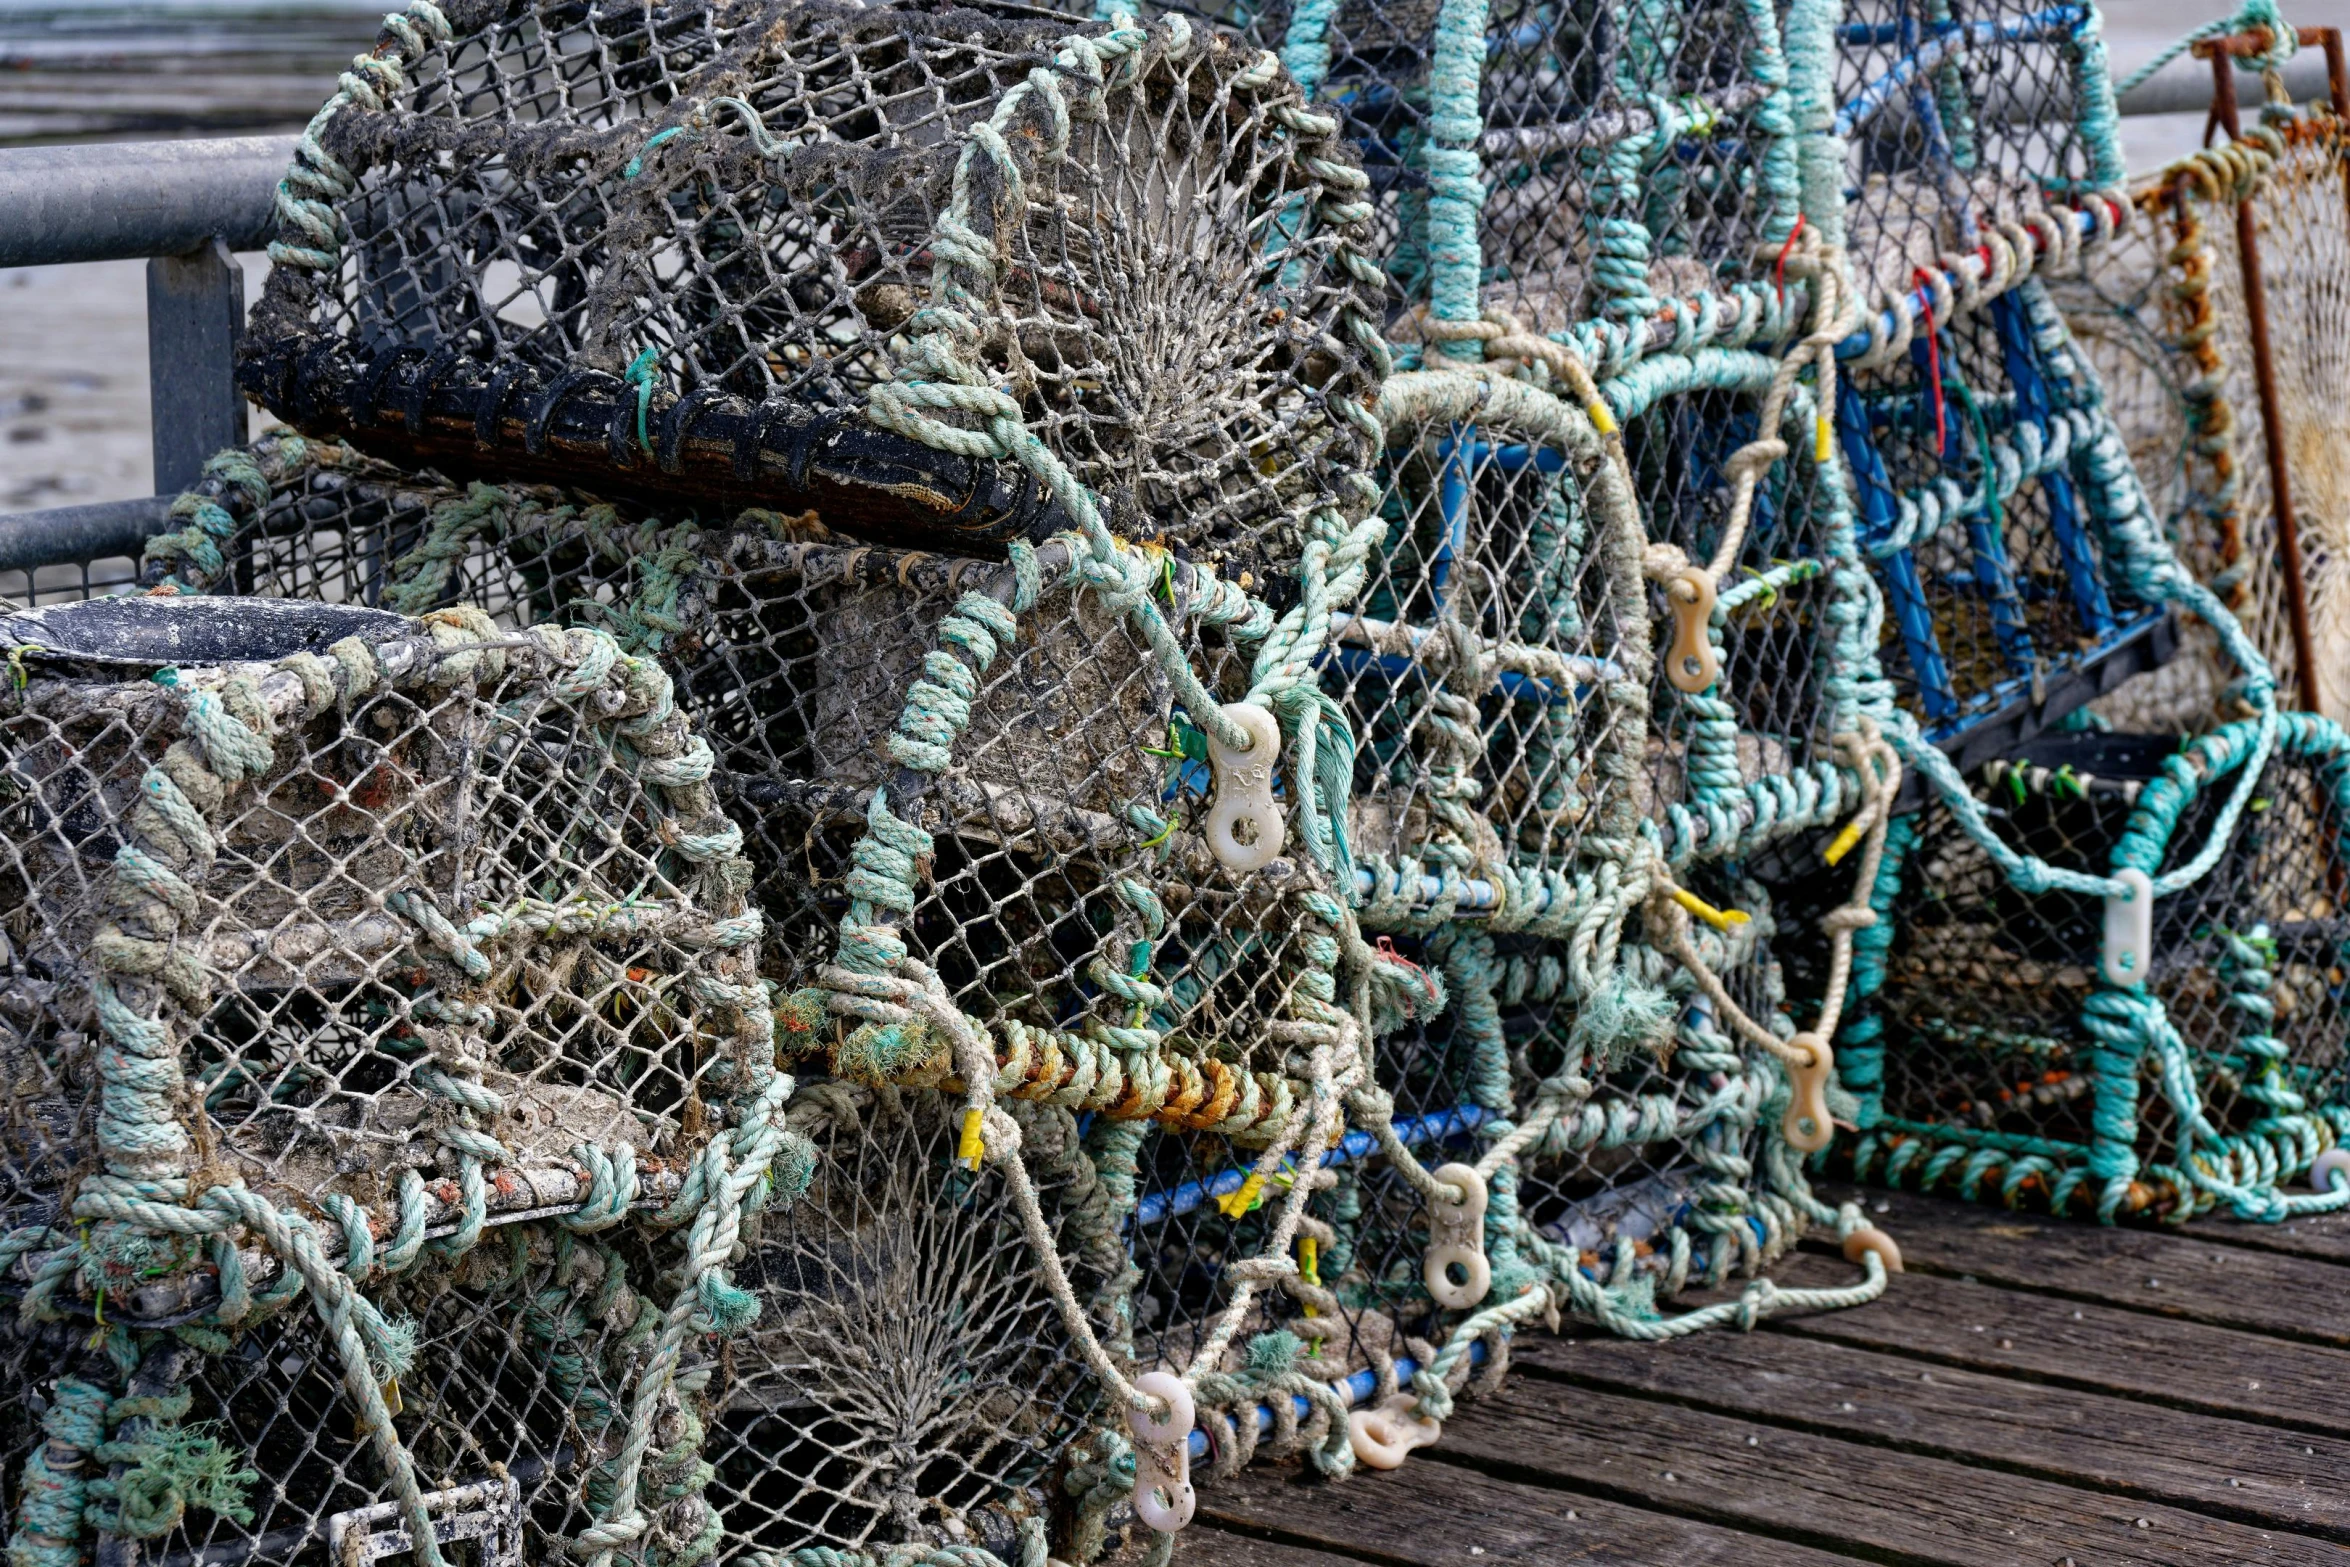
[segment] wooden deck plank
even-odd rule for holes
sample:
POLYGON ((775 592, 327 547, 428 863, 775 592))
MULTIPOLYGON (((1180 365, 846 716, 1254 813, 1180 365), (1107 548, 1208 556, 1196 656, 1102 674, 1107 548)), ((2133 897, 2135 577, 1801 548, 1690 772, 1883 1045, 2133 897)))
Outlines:
POLYGON ((2211 1567, 2217 1563, 2340 1564, 2341 1546, 2297 1534, 2242 1525, 2164 1505, 1587 1389, 1567 1399, 1527 1378, 1448 1425, 1436 1460, 1532 1483, 1558 1482, 1636 1505, 1921 1567, 2002 1567, 2069 1560, 2086 1567, 2211 1567))
POLYGON ((1868 1193, 1870 1217, 1895 1236, 1911 1266, 2003 1285, 2312 1342, 2350 1346, 2350 1313, 2343 1309, 2350 1271, 2336 1264, 2199 1240, 2194 1231, 2164 1232, 2035 1215, 1898 1193, 1868 1193))
POLYGON ((2064 1483, 2186 1506, 2243 1523, 2350 1540, 2350 1500, 2338 1483, 2350 1469, 2350 1440, 2317 1437, 2068 1389, 2061 1390, 1791 1335, 1705 1334, 1658 1346, 1603 1339, 1523 1338, 1513 1351, 1514 1367, 1578 1386, 1636 1394, 1923 1454, 1991 1465, 2064 1483))
POLYGON ((2350 1264, 2350 1213, 2331 1213, 2287 1220, 2271 1225, 2216 1217, 2196 1222, 2186 1230, 2189 1235, 2221 1243, 2334 1263, 2350 1264))
MULTIPOLYGON (((1332 1555, 1328 1552, 1234 1534, 1208 1524, 1186 1530, 1179 1543, 1175 1559, 1186 1567, 1361 1567, 1364 1557, 1332 1555)), ((1139 1551, 1126 1553, 1139 1559, 1139 1551)))
MULTIPOLYGON (((1852 1310, 1774 1319, 1766 1331, 1889 1351, 1954 1366, 2323 1434, 2350 1436, 2350 1352, 2241 1334, 2226 1329, 1912 1272, 1897 1278, 1881 1300, 1852 1310)), ((1845 1282, 1851 1270, 1842 1260, 1803 1256, 1773 1272, 1788 1287, 1815 1287, 1845 1282)))
MULTIPOLYGON (((1343 1483, 1330 1483, 1300 1472, 1302 1466, 1258 1466, 1227 1483, 1200 1485, 1199 1517, 1202 1523, 1291 1545, 1404 1567, 1803 1567, 1850 1567, 1846 1556, 1553 1487, 1521 1484, 1454 1465, 1427 1463, 1423 1453, 1391 1473, 1361 1470, 1343 1483)), ((1218 1556, 1224 1541, 1195 1523, 1178 1552, 1177 1562, 1255 1567, 1250 1558, 1218 1556)), ((1461 1429, 1486 1423, 1486 1404, 1465 1415, 1461 1429)), ((1287 1559, 1275 1557, 1266 1567, 1294 1567, 1287 1559)))

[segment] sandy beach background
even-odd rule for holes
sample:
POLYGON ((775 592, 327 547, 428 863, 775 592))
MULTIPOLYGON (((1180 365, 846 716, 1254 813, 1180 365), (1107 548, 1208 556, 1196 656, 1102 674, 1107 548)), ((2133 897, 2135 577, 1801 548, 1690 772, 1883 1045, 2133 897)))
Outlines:
MULTIPOLYGON (((0 146, 296 131, 331 90, 337 72, 372 40, 382 5, 329 0, 303 4, 224 4, 217 0, 151 0, 139 5, 0 0, 0 146)), ((143 261, 100 264, 0 270, 0 512, 151 494, 143 261)), ((2219 9, 2214 0, 2108 0, 2108 37, 2117 77, 2219 9)), ((2152 168, 2195 147, 2200 114, 2125 120, 2125 148, 2133 168, 2152 168)), ((257 298, 268 262, 258 254, 244 256, 248 299, 257 298)))

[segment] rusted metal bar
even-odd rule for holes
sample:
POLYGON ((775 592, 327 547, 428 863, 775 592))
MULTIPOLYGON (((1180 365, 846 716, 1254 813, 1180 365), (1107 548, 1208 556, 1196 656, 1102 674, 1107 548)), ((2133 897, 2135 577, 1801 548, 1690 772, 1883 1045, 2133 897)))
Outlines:
MULTIPOLYGON (((2270 498, 2277 525, 2295 662, 2295 682, 2301 708, 2319 711, 2318 682, 2297 516, 2292 501, 2285 430, 2275 371, 2252 201, 2237 203, 2236 222, 2240 261, 2270 482, 2270 498)), ((2212 62, 2214 82, 2213 117, 2233 141, 2241 135, 2232 56, 2265 50, 2269 33, 2265 28, 2196 44, 2196 53, 2212 62)))

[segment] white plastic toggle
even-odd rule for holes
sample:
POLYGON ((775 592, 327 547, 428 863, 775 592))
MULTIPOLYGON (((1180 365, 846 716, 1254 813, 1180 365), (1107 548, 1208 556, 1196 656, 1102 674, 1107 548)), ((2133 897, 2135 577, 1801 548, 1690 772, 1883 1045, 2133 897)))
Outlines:
POLYGON ((1806 1061, 1786 1067, 1791 1091, 1789 1105, 1782 1122, 1782 1137, 1791 1149, 1807 1154, 1821 1151, 1831 1143, 1834 1130, 1826 1091, 1834 1062, 1832 1047, 1816 1033, 1797 1033, 1788 1043, 1808 1053, 1806 1061))
POLYGON ((1443 1430, 1439 1421, 1414 1414, 1415 1395, 1399 1392, 1377 1407, 1352 1411, 1349 1417, 1349 1439, 1358 1462, 1378 1471, 1398 1469, 1411 1451, 1437 1443, 1443 1430))
POLYGON ((2336 1147, 2322 1152, 2313 1163, 2310 1173, 2310 1183, 2313 1189, 2321 1194, 2333 1191, 2337 1183, 2350 1186, 2350 1148, 2336 1147))
POLYGON ((1237 872, 1258 871, 1281 854, 1287 829, 1272 791, 1272 776, 1280 750, 1280 730, 1274 715, 1257 705, 1238 703, 1225 705, 1222 712, 1249 733, 1250 744, 1245 751, 1230 750, 1210 735, 1208 740, 1214 799, 1204 828, 1211 851, 1226 868, 1237 872), (1249 842, 1241 842, 1241 828, 1246 824, 1249 842))
POLYGON ((1168 1413, 1156 1421, 1141 1409, 1129 1410, 1128 1421, 1134 1441, 1136 1471, 1132 1505, 1136 1517, 1155 1532, 1173 1534, 1187 1526, 1194 1514, 1197 1499, 1189 1476, 1189 1440, 1195 1425, 1195 1407, 1191 1393, 1179 1377, 1161 1370, 1139 1375, 1134 1386, 1143 1393, 1165 1401, 1168 1413))
POLYGON ((2129 891, 2129 897, 2107 897, 2100 971, 2107 982, 2117 986, 2141 985, 2147 978, 2151 963, 2154 895, 2151 878, 2139 869, 2122 869, 2114 877, 2129 891))
POLYGON ((1429 1201, 1430 1242, 1422 1263, 1425 1287, 1440 1306, 1457 1311, 1472 1308, 1482 1301, 1491 1287, 1491 1269, 1484 1251, 1483 1222, 1489 1200, 1485 1180, 1469 1165, 1452 1162, 1432 1172, 1435 1182, 1460 1189, 1465 1196, 1457 1203, 1448 1203, 1438 1196, 1429 1201), (1454 1283, 1449 1269, 1458 1266, 1467 1275, 1464 1283, 1454 1283))

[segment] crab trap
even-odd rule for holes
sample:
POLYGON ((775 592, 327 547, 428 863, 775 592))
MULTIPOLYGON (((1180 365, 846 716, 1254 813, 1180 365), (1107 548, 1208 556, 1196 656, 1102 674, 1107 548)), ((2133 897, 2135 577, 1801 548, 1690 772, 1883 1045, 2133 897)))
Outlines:
POLYGON ((2344 824, 2350 804, 2350 743, 2330 720, 2293 712, 2277 717, 2273 750, 2258 719, 2234 723, 2193 741, 2084 732, 2046 734, 1982 769, 1972 813, 1940 804, 1896 821, 1877 900, 1883 922, 1861 949, 1838 1067, 1860 1106, 1849 1158, 1862 1178, 2065 1212, 2181 1219, 2216 1208, 2269 1220, 2342 1202, 2330 1173, 2350 1117, 2350 1016, 2344 1012, 2344 824), (2019 889, 2008 865, 2019 853, 2108 868, 2130 897, 2019 889), (2256 780, 2232 824, 2235 788, 2250 768, 2256 780))
POLYGON ((478 1540, 485 1560, 519 1561, 524 1538, 592 1530, 680 1549, 714 1520, 696 1456, 711 1369, 702 1349, 740 1329, 758 1304, 725 1276, 745 1219, 808 1180, 807 1144, 787 1136, 740 836, 710 794, 711 752, 676 711, 667 674, 591 630, 499 634, 477 611, 406 618, 354 606, 236 598, 131 598, 52 607, 6 621, 4 974, 12 1401, 8 1445, 19 1504, 12 1547, 30 1560, 78 1561, 98 1536, 146 1542, 166 1560, 218 1549, 261 1561, 439 1554, 425 1536, 478 1540))
POLYGON ((2182 404, 2192 437, 2182 448, 2189 504, 2185 542, 2301 707, 2339 719, 2350 715, 2337 673, 2344 639, 2342 562, 2350 537, 2350 486, 2341 449, 2349 433, 2336 391, 2343 382, 2340 268, 2350 253, 2350 217, 2339 175, 2348 142, 2339 109, 2271 107, 2248 135, 2175 165, 2143 195, 2141 204, 2174 241, 2157 276, 2169 288, 2169 326, 2189 381, 2182 404))
POLYGON ((2035 272, 2065 276, 2127 219, 2111 94, 2094 7, 1951 7, 1900 2, 1850 15, 1838 28, 1835 129, 1846 145, 1845 241, 1869 314, 1833 416, 1858 495, 1864 549, 1877 563, 1894 635, 1886 648, 1886 668, 1928 737, 1970 764, 2166 658, 2176 637, 2163 605, 2164 549, 2097 377, 2035 272))
POLYGON ((845 535, 993 555, 1075 525, 1067 482, 1090 486, 1121 532, 1260 578, 1302 512, 1326 500, 1359 435, 1341 408, 1365 396, 1349 231, 1362 176, 1266 55, 1180 24, 1079 33, 1049 17, 771 3, 563 12, 477 4, 394 19, 369 67, 321 111, 285 188, 285 235, 240 361, 246 389, 300 430, 457 478, 546 479, 668 509, 813 508, 845 535), (1021 455, 1040 441, 1067 470, 1048 484, 1021 455), (1032 432, 1008 446, 986 432, 1009 419, 1032 432))

